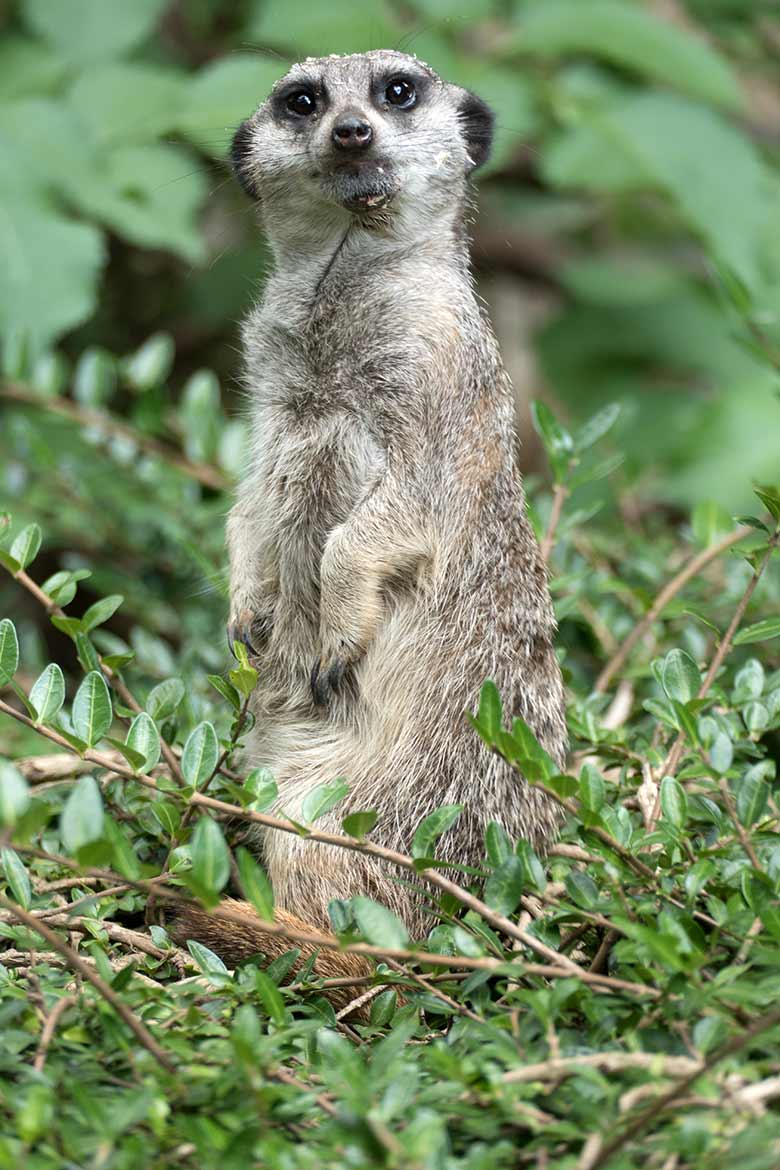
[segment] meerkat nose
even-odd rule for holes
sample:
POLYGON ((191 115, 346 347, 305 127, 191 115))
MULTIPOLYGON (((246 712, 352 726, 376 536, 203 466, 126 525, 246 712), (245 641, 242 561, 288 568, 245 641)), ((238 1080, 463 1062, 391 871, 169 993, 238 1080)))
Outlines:
POLYGON ((349 114, 341 117, 333 127, 331 137, 335 146, 342 150, 354 151, 367 148, 371 144, 373 137, 373 131, 371 125, 360 116, 349 114))

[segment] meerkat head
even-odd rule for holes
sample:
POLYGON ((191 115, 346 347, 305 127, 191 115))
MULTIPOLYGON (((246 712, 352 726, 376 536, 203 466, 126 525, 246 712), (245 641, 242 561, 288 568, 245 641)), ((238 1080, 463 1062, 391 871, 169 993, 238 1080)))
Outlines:
POLYGON ((442 79, 416 57, 393 51, 377 51, 340 57, 311 58, 295 65, 274 87, 268 99, 239 128, 233 141, 232 158, 236 175, 247 192, 266 206, 281 202, 295 212, 303 205, 310 215, 322 203, 366 218, 381 210, 384 217, 392 215, 392 209, 412 202, 425 205, 434 214, 462 200, 467 175, 488 158, 492 136, 493 116, 488 106, 472 93, 442 79))

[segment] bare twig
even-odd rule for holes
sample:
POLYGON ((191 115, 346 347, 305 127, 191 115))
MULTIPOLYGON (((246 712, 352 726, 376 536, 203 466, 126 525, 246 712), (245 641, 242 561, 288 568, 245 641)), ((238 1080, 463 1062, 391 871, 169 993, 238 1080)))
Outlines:
POLYGON ((68 419, 76 424, 127 439, 146 452, 159 458, 205 486, 217 491, 224 491, 230 486, 224 475, 214 466, 190 460, 172 446, 149 435, 140 432, 129 424, 101 411, 82 406, 70 399, 62 397, 46 397, 21 384, 2 381, 0 385, 0 397, 27 406, 33 406, 68 419))
MULTIPOLYGON (((566 978, 572 973, 558 965, 531 963, 521 959, 504 959, 489 957, 452 956, 421 950, 396 948, 390 949, 366 943, 343 943, 333 935, 312 930, 303 930, 259 919, 259 925, 264 932, 320 947, 364 955, 381 960, 413 961, 450 970, 480 970, 504 973, 517 966, 517 971, 512 971, 513 977, 538 976, 545 978, 566 978)), ((659 998, 661 994, 658 989, 645 984, 582 971, 580 977, 584 982, 606 991, 623 991, 659 998)), ((129 885, 148 892, 153 889, 162 898, 172 903, 193 905, 192 900, 163 885, 160 878, 127 880, 129 885)), ((65 868, 80 869, 78 863, 60 855, 52 854, 32 846, 17 844, 14 849, 22 855, 44 858, 65 868)), ((219 906, 211 913, 225 921, 245 926, 247 916, 242 912, 238 913, 225 906, 219 906)), ((85 872, 113 880, 120 880, 122 876, 110 871, 85 867, 85 872)))
POLYGON ((524 1065, 505 1074, 502 1079, 506 1083, 526 1083, 536 1081, 556 1081, 576 1074, 579 1069, 595 1068, 603 1072, 621 1072, 627 1070, 648 1070, 660 1076, 678 1077, 698 1074, 704 1067, 703 1062, 692 1058, 654 1053, 609 1051, 558 1057, 542 1062, 524 1065))
POLYGON ((75 996, 66 995, 57 1000, 51 1010, 46 1017, 41 1034, 37 1051, 34 1060, 33 1067, 36 1072, 41 1072, 44 1068, 46 1057, 58 1023, 62 1015, 72 1006, 78 1002, 75 996))
POLYGON ((646 634, 665 608, 681 589, 708 564, 726 550, 743 539, 752 530, 742 526, 719 541, 695 555, 659 592, 648 611, 623 641, 620 647, 601 671, 594 685, 594 691, 599 692, 606 690, 613 677, 622 667, 634 647, 646 634))
POLYGON ((484 1019, 463 1004, 459 1002, 437 987, 422 975, 409 971, 402 965, 393 960, 388 960, 388 965, 399 974, 411 980, 430 994, 439 999, 458 1013, 478 1023, 484 1023, 484 1019))
POLYGON ((175 1070, 175 1065, 141 1021, 122 999, 77 952, 64 942, 56 931, 0 893, 0 905, 12 914, 18 921, 43 938, 49 946, 65 960, 69 968, 91 984, 114 1010, 133 1033, 138 1041, 152 1056, 162 1068, 171 1073, 175 1070))
POLYGON ((548 564, 554 544, 556 532, 561 516, 564 503, 569 494, 569 490, 565 484, 555 483, 553 489, 552 506, 547 528, 541 543, 540 549, 543 561, 548 564))

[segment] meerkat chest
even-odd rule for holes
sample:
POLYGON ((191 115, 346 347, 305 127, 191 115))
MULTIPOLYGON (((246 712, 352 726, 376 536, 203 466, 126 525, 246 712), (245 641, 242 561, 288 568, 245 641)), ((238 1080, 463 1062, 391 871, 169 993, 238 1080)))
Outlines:
POLYGON ((385 466, 385 452, 362 421, 347 412, 335 410, 326 414, 301 413, 287 405, 263 410, 258 429, 261 439, 256 449, 266 493, 268 523, 288 542, 298 536, 311 551, 320 551, 329 532, 343 521, 380 478, 385 466))

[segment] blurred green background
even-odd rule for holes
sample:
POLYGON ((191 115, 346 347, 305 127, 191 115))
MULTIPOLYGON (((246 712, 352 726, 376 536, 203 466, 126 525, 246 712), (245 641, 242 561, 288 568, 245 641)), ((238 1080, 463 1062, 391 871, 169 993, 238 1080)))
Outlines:
MULTIPOLYGON (((138 665, 159 678, 172 671, 171 648, 221 670, 226 648, 214 639, 224 617, 223 494, 240 470, 244 435, 236 325, 262 285, 268 257, 254 211, 232 179, 224 158, 233 128, 259 103, 289 62, 303 55, 395 46, 416 53, 445 76, 478 91, 496 110, 498 130, 492 162, 480 173, 473 261, 516 387, 523 463, 532 484, 545 464, 529 421, 529 401, 539 397, 575 428, 602 405, 617 400, 623 409, 609 441, 623 455, 604 464, 611 476, 581 490, 571 522, 599 504, 629 527, 650 513, 676 521, 705 500, 720 520, 749 507, 752 482, 780 479, 780 12, 776 0, 416 0, 401 4, 331 0, 295 5, 275 0, 0 0, 0 332, 4 367, 0 391, 0 506, 14 513, 11 535, 32 520, 43 526, 45 542, 35 575, 91 570, 93 581, 80 587, 85 604, 101 593, 122 593, 128 600, 102 639, 131 643, 138 665)), ((5 612, 19 608, 19 590, 9 581, 0 588, 5 612)), ((34 643, 42 622, 30 601, 28 636, 34 643)))

